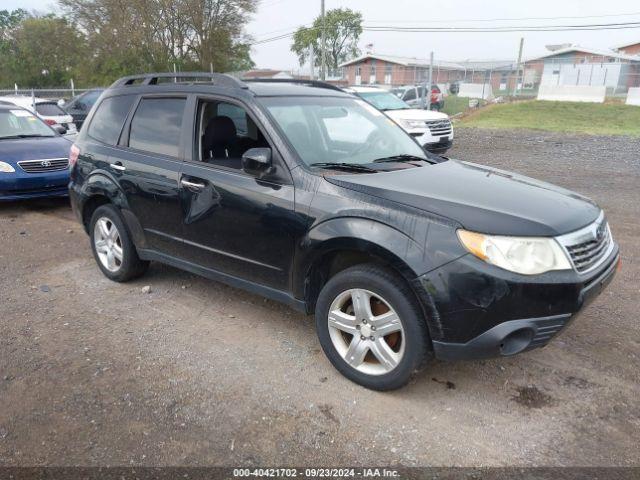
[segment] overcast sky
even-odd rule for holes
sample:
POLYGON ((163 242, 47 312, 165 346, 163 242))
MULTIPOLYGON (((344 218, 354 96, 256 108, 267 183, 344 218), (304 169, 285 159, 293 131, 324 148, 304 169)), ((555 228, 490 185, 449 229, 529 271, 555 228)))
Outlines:
MULTIPOLYGON (((634 0, 488 0, 326 0, 326 8, 347 7, 364 13, 364 25, 439 26, 472 27, 594 24, 640 21, 640 1, 634 0)), ((640 40, 640 28, 624 30, 557 32, 493 33, 424 33, 364 32, 361 38, 361 47, 372 42, 376 53, 427 58, 432 49, 439 60, 459 60, 516 59, 520 36, 525 38, 524 57, 545 53, 545 45, 568 42, 601 49, 640 40)), ((319 12, 321 0, 260 0, 258 10, 247 30, 257 41, 293 31, 299 26, 310 24, 319 12)), ((299 68, 296 57, 290 52, 291 39, 287 38, 254 47, 251 55, 257 66, 286 69, 299 68)), ((41 11, 56 11, 55 3, 50 0, 0 0, 0 8, 6 9, 23 8, 41 11)))

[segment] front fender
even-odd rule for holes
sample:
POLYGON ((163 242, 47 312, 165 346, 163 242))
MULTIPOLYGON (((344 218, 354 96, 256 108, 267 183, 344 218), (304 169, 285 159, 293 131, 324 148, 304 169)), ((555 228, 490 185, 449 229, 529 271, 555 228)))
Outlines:
POLYGON ((328 220, 313 227, 309 231, 299 244, 294 269, 292 283, 294 290, 294 295, 298 298, 303 298, 305 281, 313 265, 326 254, 334 251, 347 250, 364 252, 384 260, 409 279, 415 278, 421 273, 413 268, 419 264, 424 256, 424 247, 405 234, 383 223, 364 218, 352 217, 341 217, 328 220))

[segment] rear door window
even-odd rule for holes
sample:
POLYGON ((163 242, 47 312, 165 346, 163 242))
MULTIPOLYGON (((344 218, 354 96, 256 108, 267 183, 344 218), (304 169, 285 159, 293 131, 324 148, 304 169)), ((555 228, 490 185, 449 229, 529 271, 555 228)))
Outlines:
POLYGON ((88 135, 97 140, 112 145, 117 145, 124 123, 134 101, 135 97, 130 95, 126 95, 107 98, 101 102, 92 120, 88 130, 88 135))
POLYGON ((416 99, 416 92, 415 88, 410 88, 412 89, 407 90, 404 95, 403 100, 407 101, 416 99))
POLYGON ((186 103, 186 98, 143 98, 140 102, 131 122, 129 141, 129 147, 148 152, 174 157, 180 157, 180 144, 184 111, 186 103))

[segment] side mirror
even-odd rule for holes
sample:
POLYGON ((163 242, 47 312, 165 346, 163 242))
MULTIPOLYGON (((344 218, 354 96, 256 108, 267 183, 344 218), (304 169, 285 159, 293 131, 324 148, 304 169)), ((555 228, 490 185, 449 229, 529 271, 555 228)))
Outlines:
POLYGON ((63 107, 66 105, 66 101, 62 98, 57 101, 57 105, 62 108, 63 107))
POLYGON ((60 124, 56 124, 51 127, 56 131, 56 132, 62 135, 66 134, 67 133, 67 129, 63 126, 60 124))
POLYGON ((272 171, 272 152, 270 148, 252 148, 245 152, 242 157, 242 168, 244 172, 259 178, 272 171))

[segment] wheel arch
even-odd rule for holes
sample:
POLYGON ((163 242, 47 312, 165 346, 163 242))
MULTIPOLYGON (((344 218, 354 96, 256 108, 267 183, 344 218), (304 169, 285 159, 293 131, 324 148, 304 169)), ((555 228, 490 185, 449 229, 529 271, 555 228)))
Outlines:
POLYGON ((318 294, 326 282, 335 274, 354 265, 362 263, 375 263, 390 268, 402 277, 414 291, 414 281, 421 272, 415 270, 410 266, 423 262, 423 249, 413 239, 396 229, 383 223, 369 219, 354 217, 329 220, 312 228, 301 243, 301 247, 297 255, 292 281, 295 297, 304 298, 309 314, 314 311, 318 294))
POLYGON ((144 234, 141 224, 131 210, 124 192, 115 180, 109 174, 101 172, 97 172, 88 177, 82 186, 80 196, 83 200, 80 206, 80 214, 85 231, 89 232, 89 225, 94 212, 99 207, 106 204, 112 204, 117 208, 131 234, 133 243, 138 247, 143 247, 145 243, 144 234))

